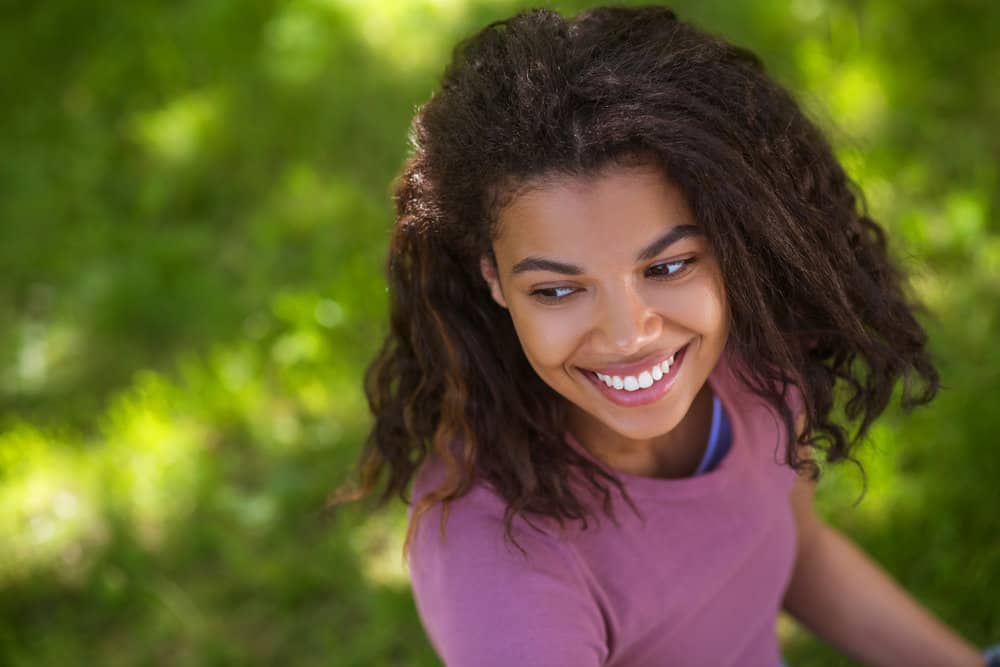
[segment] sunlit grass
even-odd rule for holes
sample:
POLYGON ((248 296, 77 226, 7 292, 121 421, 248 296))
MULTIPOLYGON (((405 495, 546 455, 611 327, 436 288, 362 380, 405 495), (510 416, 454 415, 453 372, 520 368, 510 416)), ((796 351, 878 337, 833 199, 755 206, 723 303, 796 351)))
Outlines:
POLYGON ((403 508, 395 507, 391 510, 380 512, 371 516, 351 537, 351 544, 361 564, 364 575, 372 584, 407 589, 409 580, 409 571, 402 552, 406 532, 407 516, 403 508))
POLYGON ((189 163, 197 158, 214 131, 217 131, 223 115, 220 92, 208 90, 186 94, 171 101, 162 108, 143 113, 134 120, 133 128, 134 136, 151 155, 172 166, 179 166, 189 163))
POLYGON ((110 505, 129 519, 136 533, 148 548, 158 547, 172 527, 187 519, 192 512, 203 459, 208 453, 206 446, 206 429, 194 418, 181 412, 176 403, 177 389, 155 374, 147 373, 139 376, 133 388, 116 399, 110 406, 103 420, 103 442, 98 445, 104 468, 101 481, 110 505))
POLYGON ((17 339, 16 359, 3 381, 10 391, 30 395, 44 390, 53 380, 58 381, 68 366, 72 366, 76 356, 82 353, 79 347, 80 340, 78 328, 67 322, 26 319, 20 323, 17 339))
POLYGON ((23 424, 7 430, 0 438, 4 462, 0 486, 0 530, 8 562, 0 566, 0 577, 22 577, 31 572, 52 569, 66 574, 92 560, 105 541, 109 508, 127 518, 148 547, 159 545, 172 522, 182 521, 191 509, 202 449, 202 429, 170 409, 169 388, 155 375, 147 374, 109 407, 98 436, 92 442, 66 441, 23 424))
POLYGON ((329 52, 329 41, 332 37, 312 2, 297 2, 288 4, 270 20, 265 32, 266 65, 271 75, 285 84, 304 85, 316 79, 326 69, 329 52))
POLYGON ((439 47, 441 34, 452 34, 465 18, 471 3, 460 0, 415 0, 404 2, 390 2, 370 3, 363 0, 316 0, 321 4, 347 11, 356 23, 357 32, 371 49, 403 72, 419 70, 440 62, 443 54, 439 47))
POLYGON ((97 466, 77 444, 63 441, 61 434, 43 432, 27 424, 16 424, 0 435, 0 544, 0 585, 41 572, 51 571, 69 584, 77 583, 87 576, 94 550, 99 550, 106 541, 107 528, 97 488, 97 466))
POLYGON ((885 114, 887 107, 886 96, 883 88, 884 72, 880 71, 872 62, 863 60, 847 64, 839 68, 831 83, 830 97, 833 112, 841 125, 849 131, 860 136, 870 136, 885 120, 885 114))
POLYGON ((827 468, 819 486, 817 496, 819 507, 834 519, 866 524, 876 530, 890 520, 893 512, 911 510, 922 496, 926 479, 924 471, 910 469, 906 463, 907 448, 899 436, 897 429, 883 422, 875 425, 864 442, 854 451, 865 473, 855 466, 847 462, 827 468))
POLYGON ((804 39, 796 46, 796 62, 808 85, 804 100, 811 113, 836 136, 853 141, 871 137, 879 131, 887 120, 888 104, 884 87, 885 74, 878 63, 874 61, 857 46, 838 56, 826 41, 813 37, 804 39))

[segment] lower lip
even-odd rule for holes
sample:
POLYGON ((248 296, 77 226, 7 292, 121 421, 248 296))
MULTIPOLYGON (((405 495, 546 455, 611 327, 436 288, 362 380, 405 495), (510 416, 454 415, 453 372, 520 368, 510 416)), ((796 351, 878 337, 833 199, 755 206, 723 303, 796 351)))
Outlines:
POLYGON ((660 399, 674 385, 686 353, 687 344, 675 353, 673 362, 668 373, 663 376, 660 381, 655 381, 652 386, 631 392, 616 389, 608 386, 602 381, 597 378, 593 371, 578 369, 605 397, 615 404, 626 407, 636 407, 650 404, 660 399))

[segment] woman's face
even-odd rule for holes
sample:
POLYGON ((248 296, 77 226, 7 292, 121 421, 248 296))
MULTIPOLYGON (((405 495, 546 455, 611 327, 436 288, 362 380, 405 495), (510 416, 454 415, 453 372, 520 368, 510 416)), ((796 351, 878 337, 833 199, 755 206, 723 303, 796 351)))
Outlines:
POLYGON ((728 308, 718 266, 680 190, 653 167, 614 167, 588 178, 567 177, 543 183, 518 195, 499 215, 499 236, 493 244, 496 265, 484 258, 481 268, 497 303, 508 309, 527 359, 542 379, 573 406, 573 424, 585 430, 578 437, 608 430, 626 440, 645 441, 669 433, 682 421, 723 351, 728 333, 728 308))

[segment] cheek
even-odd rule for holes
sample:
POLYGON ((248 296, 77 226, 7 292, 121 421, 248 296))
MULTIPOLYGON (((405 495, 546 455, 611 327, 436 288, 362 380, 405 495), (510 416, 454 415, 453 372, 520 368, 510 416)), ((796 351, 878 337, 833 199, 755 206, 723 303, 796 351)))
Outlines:
POLYGON ((693 332, 707 337, 716 336, 724 337, 728 331, 728 306, 722 286, 716 280, 706 279, 692 282, 680 289, 672 290, 660 309, 666 318, 693 332))
POLYGON ((556 309, 546 312, 540 308, 523 307, 511 307, 510 312, 514 326, 525 354, 536 370, 561 366, 569 359, 578 348, 586 329, 584 318, 572 308, 556 309))

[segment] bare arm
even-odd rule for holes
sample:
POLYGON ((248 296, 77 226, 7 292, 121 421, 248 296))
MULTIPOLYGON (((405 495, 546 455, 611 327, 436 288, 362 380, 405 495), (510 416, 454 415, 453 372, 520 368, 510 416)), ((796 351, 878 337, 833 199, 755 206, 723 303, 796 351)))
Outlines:
POLYGON ((811 630, 849 655, 873 666, 983 667, 985 660, 979 651, 936 618, 893 581, 890 576, 848 539, 820 519, 814 511, 814 484, 804 477, 800 477, 793 491, 792 502, 799 533, 798 555, 792 578, 784 599, 784 608, 811 630))

